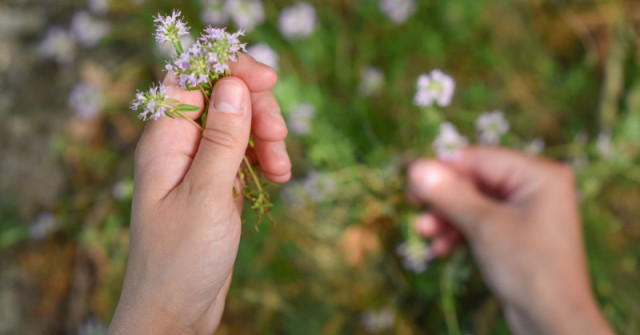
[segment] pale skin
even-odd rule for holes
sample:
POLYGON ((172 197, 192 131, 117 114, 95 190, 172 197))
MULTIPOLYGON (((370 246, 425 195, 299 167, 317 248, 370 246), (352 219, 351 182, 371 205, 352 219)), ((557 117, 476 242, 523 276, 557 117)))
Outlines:
POLYGON ((469 244, 486 282, 500 301, 511 328, 516 334, 613 334, 598 307, 591 292, 586 263, 573 174, 568 166, 505 149, 487 148, 469 148, 447 163, 425 160, 414 163, 409 169, 408 197, 412 202, 431 208, 418 218, 415 227, 419 235, 432 240, 433 251, 439 255, 447 255, 464 237, 469 244))
MULTIPOLYGON (((125 281, 118 307, 110 328, 110 334, 212 334, 218 326, 222 313, 241 234, 241 213, 242 200, 233 196, 232 188, 237 184, 236 175, 246 153, 259 160, 261 173, 272 182, 283 183, 291 178, 291 165, 284 142, 287 131, 278 103, 270 90, 277 83, 277 75, 273 70, 245 55, 240 55, 239 62, 230 64, 232 75, 219 81, 214 88, 206 128, 201 136, 200 130, 187 120, 162 118, 149 124, 146 128, 136 150, 135 165, 135 186, 131 225, 131 246, 125 281), (254 138, 255 148, 247 149, 250 135, 254 138)), ((169 74, 163 83, 170 87, 169 97, 194 106, 204 106, 204 98, 199 91, 188 92, 177 87, 176 77, 169 74)), ((196 120, 202 112, 189 113, 196 120)))
MULTIPOLYGON (((135 187, 132 212, 130 256, 121 297, 109 334, 213 334, 218 326, 222 315, 240 239, 242 200, 233 196, 237 172, 246 152, 260 164, 260 172, 268 179, 277 183, 287 182, 291 176, 291 165, 284 142, 287 132, 277 101, 270 91, 277 81, 276 72, 243 54, 238 61, 231 64, 232 75, 216 84, 204 134, 187 120, 163 118, 148 124, 138 145, 135 162, 135 187), (254 138, 255 148, 248 149, 249 136, 254 138)), ((415 227, 421 236, 432 239, 434 252, 446 256, 463 238, 468 241, 488 285, 501 302, 511 328, 518 334, 612 334, 611 330, 602 316, 590 291, 572 175, 569 169, 561 165, 503 149, 487 148, 470 148, 449 163, 421 160, 410 167, 408 196, 414 203, 430 208, 418 220, 415 227)), ((170 86, 169 96, 188 104, 203 106, 204 100, 200 92, 187 92, 176 87, 176 78, 170 74, 163 84, 170 86)), ((188 114, 197 120, 201 111, 188 114)))

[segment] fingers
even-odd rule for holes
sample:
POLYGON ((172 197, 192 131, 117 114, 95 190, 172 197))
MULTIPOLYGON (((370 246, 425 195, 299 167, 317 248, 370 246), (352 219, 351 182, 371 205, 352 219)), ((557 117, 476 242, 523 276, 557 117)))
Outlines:
POLYGON ((428 238, 433 237, 446 231, 451 228, 442 218, 432 213, 423 213, 416 219, 415 228, 419 235, 424 238, 428 238))
POLYGON ((488 193, 501 200, 512 201, 518 201, 527 197, 545 177, 545 166, 556 164, 515 151, 496 147, 473 147, 465 150, 451 163, 454 168, 464 175, 468 176, 488 193))
POLYGON ((250 56, 240 53, 237 62, 229 62, 229 65, 232 75, 241 79, 246 83, 251 92, 260 92, 269 90, 274 87, 278 80, 277 73, 270 67, 256 61, 250 56))
POLYGON ((452 228, 453 229, 449 229, 442 233, 433 237, 431 244, 431 249, 434 254, 438 256, 445 256, 449 254, 459 245, 462 240, 462 236, 457 230, 452 228))
MULTIPOLYGON (((180 118, 174 119, 162 117, 157 120, 151 121, 145 129, 137 148, 135 161, 136 181, 140 184, 140 189, 148 190, 150 195, 159 199, 163 198, 181 182, 185 175, 197 150, 200 134, 199 129, 188 121, 180 118)), ((178 87, 177 77, 173 73, 169 73, 162 84, 169 87, 168 94, 169 98, 179 100, 183 103, 203 107, 204 103, 202 93, 194 91, 190 92, 178 87)), ((195 112, 185 113, 195 119, 201 115, 202 110, 195 112)))
POLYGON ((260 164, 260 170, 266 178, 274 182, 281 183, 288 181, 286 177, 291 175, 291 162, 284 141, 272 142, 255 139, 255 152, 260 164))
POLYGON ((269 91, 252 94, 253 117, 252 124, 252 132, 254 139, 256 156, 260 164, 260 169, 264 176, 273 182, 279 183, 283 183, 289 180, 291 176, 291 162, 286 149, 286 145, 284 141, 287 135, 287 128, 281 113, 280 107, 273 93, 269 91))
POLYGON ((243 80, 233 77, 227 77, 218 81, 213 90, 206 127, 203 132, 199 147, 190 170, 185 179, 190 187, 204 191, 209 194, 226 196, 230 195, 236 179, 237 172, 243 160, 248 145, 251 123, 251 103, 249 89, 243 80))
POLYGON ((439 216, 432 213, 423 213, 416 219, 415 230, 422 238, 431 238, 431 249, 434 254, 440 256, 444 256, 450 253, 459 245, 462 240, 462 235, 452 226, 439 216))
POLYGON ((255 155, 260 164, 260 170, 267 179, 276 183, 285 183, 291 178, 291 164, 284 141, 287 135, 287 128, 281 113, 280 107, 274 95, 270 90, 277 82, 277 73, 269 67, 256 61, 251 57, 245 54, 240 54, 237 62, 231 62, 230 66, 232 74, 246 82, 251 93, 253 115, 252 130, 255 146, 255 155))
POLYGON ((283 117, 282 116, 280 107, 274 95, 271 91, 263 91, 265 92, 253 93, 251 96, 253 111, 252 130, 255 137, 264 141, 282 141, 286 138, 288 131, 283 117))
POLYGON ((435 213, 462 231, 467 237, 472 238, 477 226, 484 223, 498 211, 501 210, 499 204, 482 194, 470 180, 462 176, 456 171, 443 163, 436 161, 420 161, 409 167, 409 190, 421 204, 430 206, 435 213))

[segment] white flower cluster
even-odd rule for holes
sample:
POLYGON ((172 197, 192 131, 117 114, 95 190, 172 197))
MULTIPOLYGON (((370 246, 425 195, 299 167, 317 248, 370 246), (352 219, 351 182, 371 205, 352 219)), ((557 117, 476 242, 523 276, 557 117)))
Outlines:
POLYGON ((97 84, 86 82, 77 83, 70 93, 68 103, 71 108, 77 117, 84 120, 91 120, 97 117, 104 106, 105 102, 104 96, 101 88, 97 84))
POLYGON ((314 203, 319 203, 325 201, 329 196, 333 195, 336 191, 336 185, 334 180, 331 176, 314 171, 311 171, 307 176, 303 182, 303 187, 311 201, 314 203))
POLYGON ((279 61, 279 55, 270 47, 265 43, 259 43, 247 48, 247 54, 254 58, 255 60, 264 64, 272 68, 277 71, 279 67, 278 65, 279 61))
POLYGON ((361 96, 368 97, 375 95, 383 89, 384 85, 385 76, 383 71, 379 68, 375 67, 366 67, 361 71, 360 76, 360 82, 358 87, 358 91, 361 96))
POLYGON ((501 137, 509 131, 510 125, 504 116, 503 111, 484 112, 476 121, 476 128, 478 132, 478 139, 481 144, 496 145, 500 143, 501 137))
POLYGON ((306 135, 311 131, 311 121, 315 113, 315 107, 310 104, 300 104, 293 107, 289 112, 287 118, 287 122, 289 129, 293 134, 301 136, 306 135))
POLYGON ((299 40, 307 37, 313 33, 317 24, 317 17, 315 9, 311 4, 305 2, 301 2, 286 8, 281 11, 278 24, 280 32, 282 33, 284 37, 290 40, 299 40))
POLYGON ((525 145, 523 151, 531 155, 537 155, 543 152, 545 148, 546 145, 544 140, 540 138, 536 138, 532 140, 532 141, 525 145))
POLYGON ((332 175, 327 173, 321 173, 316 171, 312 171, 303 179, 295 180, 288 183, 284 186, 281 192, 281 197, 290 209, 295 210, 299 210, 309 203, 318 204, 331 199, 336 193, 338 189, 335 181, 332 175))
POLYGON ((610 160, 616 157, 617 152, 612 140, 612 135, 610 130, 606 129, 601 131, 598 135, 596 142, 596 148, 598 152, 601 156, 607 160, 610 160))
POLYGON ((227 24, 231 20, 239 28, 249 32, 254 29, 265 21, 265 13, 263 3, 259 0, 201 0, 203 10, 201 16, 202 20, 207 24, 218 26, 227 24))
POLYGON ((37 218, 30 224, 29 229, 29 235, 32 240, 39 241, 45 238, 51 233, 56 230, 58 226, 56 218, 52 213, 48 212, 44 212, 39 214, 37 218))
POLYGON ((433 144, 434 149, 439 159, 445 161, 449 161, 455 158, 461 150, 465 148, 468 144, 468 140, 458 132, 454 125, 448 122, 445 122, 440 125, 440 130, 438 135, 434 141, 433 144))
POLYGON ((362 324, 366 330, 370 333, 380 333, 388 330, 392 327, 395 320, 395 316, 393 310, 390 308, 385 308, 378 310, 368 310, 363 313, 361 319, 362 324))
POLYGON ((79 11, 72 17, 69 30, 63 28, 59 26, 51 26, 47 31, 44 38, 40 44, 39 49, 40 53, 45 57, 52 59, 61 64, 67 65, 73 63, 77 49, 77 43, 86 48, 93 47, 101 41, 110 32, 110 26, 107 21, 100 19, 85 11, 79 11))
POLYGON ((417 81, 417 91, 414 97, 414 105, 421 107, 429 107, 435 104, 441 107, 445 107, 450 105, 452 100, 455 89, 455 83, 454 79, 437 69, 428 74, 421 74, 417 81))
POLYGON ((426 242, 418 240, 411 240, 400 244, 397 248, 396 251, 402 260, 404 268, 416 273, 421 273, 426 270, 429 262, 435 258, 435 256, 431 250, 430 246, 426 242))
POLYGON ((105 21, 94 17, 87 12, 81 11, 74 15, 71 21, 71 31, 80 44, 86 47, 94 47, 103 37, 107 35, 110 29, 110 25, 105 21))
POLYGON ((384 14, 392 21, 397 25, 402 24, 412 15, 416 12, 416 5, 414 0, 380 0, 380 11, 384 14))

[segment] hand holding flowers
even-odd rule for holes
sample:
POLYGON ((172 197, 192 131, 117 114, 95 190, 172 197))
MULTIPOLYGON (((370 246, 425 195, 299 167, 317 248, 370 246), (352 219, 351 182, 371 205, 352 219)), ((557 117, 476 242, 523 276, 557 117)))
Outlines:
MULTIPOLYGON (((181 100, 169 98, 168 93, 168 87, 164 85, 152 86, 148 92, 138 92, 132 104, 132 110, 140 111, 139 118, 143 120, 157 120, 161 117, 166 116, 170 118, 182 118, 189 121, 205 133, 210 106, 216 107, 212 100, 213 87, 220 79, 232 75, 230 63, 237 63, 240 51, 246 51, 246 45, 239 42, 239 37, 245 34, 242 30, 232 34, 221 28, 206 27, 199 39, 186 50, 182 47, 181 38, 189 34, 189 28, 182 19, 180 11, 174 10, 171 16, 159 16, 155 19, 156 25, 155 39, 159 42, 173 45, 176 51, 176 55, 166 66, 166 70, 176 75, 178 86, 188 91, 200 91, 204 99, 204 108, 200 118, 200 124, 185 113, 201 111, 202 107, 196 105, 181 103, 181 100)), ((252 208, 258 213, 258 223, 265 214, 271 219, 269 195, 264 189, 248 157, 244 157, 243 166, 237 174, 241 182, 238 187, 233 189, 234 194, 240 194, 253 203, 252 208), (251 184, 255 185, 255 191, 250 188, 251 184)), ((252 138, 248 141, 253 149, 255 144, 252 138)), ((281 144, 278 154, 284 150, 281 144)))
POLYGON ((278 79, 273 69, 256 62, 249 56, 239 53, 236 62, 229 63, 228 73, 234 73, 212 83, 209 103, 200 90, 189 90, 181 87, 178 73, 170 73, 161 85, 138 95, 133 105, 144 109, 142 118, 153 119, 145 130, 136 150, 135 182, 131 226, 131 247, 126 275, 121 297, 110 331, 114 333, 170 333, 213 332, 221 317, 240 239, 242 198, 235 196, 232 190, 241 188, 237 178, 239 167, 249 161, 245 155, 255 157, 264 176, 274 182, 286 182, 290 177, 291 166, 284 143, 287 131, 278 104, 270 90, 278 79), (255 146, 247 150, 250 136, 255 139, 255 146))

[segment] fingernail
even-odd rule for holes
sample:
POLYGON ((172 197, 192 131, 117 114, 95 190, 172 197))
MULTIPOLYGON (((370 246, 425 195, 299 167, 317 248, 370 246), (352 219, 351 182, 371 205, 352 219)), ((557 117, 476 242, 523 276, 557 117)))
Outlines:
POLYGON ((442 169, 430 163, 419 162, 411 166, 409 171, 410 185, 412 191, 419 197, 426 197, 433 188, 443 180, 443 173, 442 169))
POLYGON ((419 234, 424 235, 430 232, 430 223, 427 218, 422 217, 418 217, 414 225, 414 228, 419 234))
POLYGON ((213 98, 214 102, 214 107, 216 111, 226 113, 232 113, 237 114, 243 112, 243 88, 239 85, 231 81, 226 80, 219 82, 215 89, 213 98))
POLYGON ((280 158, 289 159, 288 152, 287 154, 286 145, 283 143, 282 143, 275 145, 272 149, 273 153, 278 157, 280 158))

